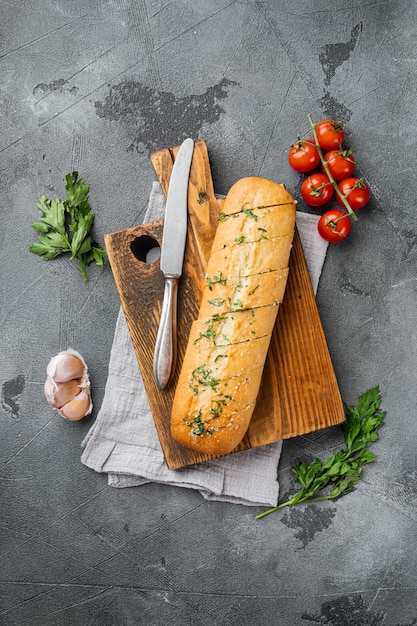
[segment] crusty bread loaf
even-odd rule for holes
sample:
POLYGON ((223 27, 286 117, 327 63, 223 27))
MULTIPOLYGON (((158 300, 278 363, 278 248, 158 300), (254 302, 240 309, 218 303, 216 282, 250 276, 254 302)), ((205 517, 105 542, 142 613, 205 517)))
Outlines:
POLYGON ((224 455, 235 449, 246 433, 255 405, 261 382, 262 374, 280 302, 283 298, 288 274, 288 265, 295 225, 295 202, 284 186, 266 179, 251 177, 242 179, 233 185, 225 199, 207 268, 198 319, 193 323, 174 398, 171 416, 172 437, 185 446, 213 456, 224 455))

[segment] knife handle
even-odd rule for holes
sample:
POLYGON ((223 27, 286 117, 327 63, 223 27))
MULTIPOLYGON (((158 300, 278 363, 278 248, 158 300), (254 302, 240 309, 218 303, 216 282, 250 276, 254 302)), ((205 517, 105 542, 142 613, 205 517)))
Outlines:
POLYGON ((177 308, 178 278, 172 278, 166 277, 165 282, 164 293, 161 316, 155 346, 153 366, 154 376, 158 385, 161 389, 165 388, 169 381, 171 374, 175 367, 177 351, 177 308))

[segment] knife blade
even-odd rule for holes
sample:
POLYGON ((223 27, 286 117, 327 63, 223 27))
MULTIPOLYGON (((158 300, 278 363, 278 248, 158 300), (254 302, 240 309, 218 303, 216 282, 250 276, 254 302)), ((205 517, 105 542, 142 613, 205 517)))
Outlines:
POLYGON ((161 249, 160 268, 164 276, 164 294, 161 315, 154 351, 153 369, 155 380, 160 388, 164 389, 168 383, 175 366, 177 354, 177 305, 178 285, 182 272, 187 230, 187 203, 189 176, 194 148, 194 141, 188 137, 181 145, 174 163, 168 189, 165 212, 162 244, 161 249))

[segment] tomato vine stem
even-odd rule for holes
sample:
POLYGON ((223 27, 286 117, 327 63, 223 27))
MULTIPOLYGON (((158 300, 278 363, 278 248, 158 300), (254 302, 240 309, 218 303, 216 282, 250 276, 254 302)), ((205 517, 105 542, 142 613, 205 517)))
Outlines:
POLYGON ((347 211, 349 216, 354 220, 357 221, 358 219, 355 213, 349 204, 346 198, 342 193, 339 188, 335 180, 331 174, 327 163, 324 158, 322 150, 318 141, 318 138, 316 130, 316 125, 312 119, 311 114, 307 115, 312 130, 314 142, 320 157, 321 162, 324 169, 337 195, 338 195, 347 211))

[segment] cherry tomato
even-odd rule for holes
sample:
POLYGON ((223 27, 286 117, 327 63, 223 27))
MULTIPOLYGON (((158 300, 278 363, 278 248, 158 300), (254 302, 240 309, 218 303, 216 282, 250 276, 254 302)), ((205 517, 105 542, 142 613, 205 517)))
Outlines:
MULTIPOLYGON (((325 153, 323 158, 327 163, 330 173, 335 180, 338 181, 353 175, 355 167, 355 163, 354 158, 350 150, 332 150, 325 153)), ((324 166, 323 167, 323 172, 326 173, 324 166)))
POLYGON ((317 123, 316 127, 316 131, 320 147, 325 150, 341 149, 345 136, 342 123, 340 122, 329 119, 325 119, 317 123))
MULTIPOLYGON (((363 178, 350 177, 342 180, 338 185, 338 187, 341 192, 346 198, 352 210, 360 210, 368 203, 370 196, 369 188, 363 178)), ((337 199, 340 205, 343 206, 343 202, 337 193, 337 199)))
POLYGON ((341 241, 347 237, 351 229, 351 220, 345 212, 339 209, 331 209, 322 215, 318 223, 318 230, 323 239, 331 243, 336 243, 341 241))
POLYGON ((334 193, 334 189, 327 175, 320 173, 313 173, 304 180, 301 186, 301 193, 305 202, 311 206, 317 207, 325 204, 330 200, 334 193))
POLYGON ((310 140, 300 140, 291 147, 288 153, 288 161, 291 167, 298 172, 306 173, 314 169, 320 163, 320 157, 317 149, 314 143, 310 140))

